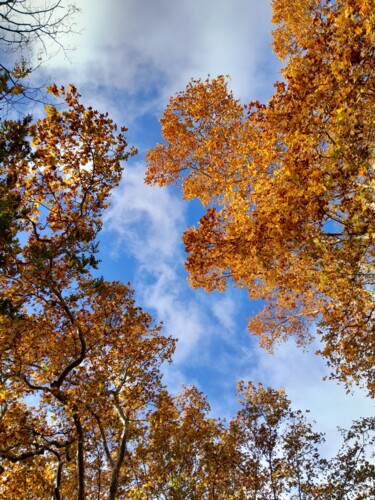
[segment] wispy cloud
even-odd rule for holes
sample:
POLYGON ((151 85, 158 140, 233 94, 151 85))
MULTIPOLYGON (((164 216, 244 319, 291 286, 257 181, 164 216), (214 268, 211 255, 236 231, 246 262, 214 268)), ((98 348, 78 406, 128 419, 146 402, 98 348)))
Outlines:
POLYGON ((124 250, 133 256, 137 269, 135 281, 136 290, 144 306, 153 310, 158 320, 163 320, 166 332, 180 339, 175 360, 178 364, 189 356, 200 338, 209 328, 206 315, 198 303, 186 294, 186 288, 181 280, 184 259, 181 241, 181 234, 186 224, 185 211, 182 202, 168 190, 147 187, 143 182, 144 166, 140 163, 128 169, 123 182, 113 195, 111 207, 105 218, 105 228, 116 234, 116 243, 113 249, 114 257, 124 250))
POLYGON ((166 333, 179 339, 174 362, 179 365, 186 363, 191 364, 194 355, 194 363, 200 365, 213 363, 210 345, 211 340, 228 337, 228 343, 236 343, 234 338, 237 325, 235 316, 236 308, 233 298, 229 295, 213 296, 191 290, 185 278, 184 263, 185 256, 181 239, 181 235, 187 224, 185 205, 171 190, 151 188, 143 183, 144 166, 140 161, 126 170, 123 182, 113 194, 110 207, 104 219, 106 234, 112 233, 114 240, 112 251, 113 258, 120 262, 125 253, 134 259, 135 275, 134 285, 143 306, 152 311, 158 321, 163 321, 166 333))
MULTIPOLYGON (((268 94, 271 88, 269 74, 274 74, 277 64, 270 47, 270 6, 268 2, 241 0, 182 0, 175 2, 168 0, 134 0, 102 2, 98 0, 83 0, 79 3, 82 9, 81 21, 83 32, 75 38, 78 50, 70 54, 70 64, 61 56, 51 59, 50 68, 62 78, 73 79, 78 85, 111 90, 119 89, 132 95, 157 89, 157 94, 147 100, 147 106, 164 107, 168 96, 184 88, 191 77, 204 77, 208 75, 229 74, 234 92, 246 100, 268 94)), ((71 35, 68 41, 72 44, 71 35)))
POLYGON ((139 162, 126 169, 122 182, 118 189, 113 193, 111 207, 107 212, 105 218, 106 228, 116 232, 118 236, 117 245, 126 245, 128 250, 135 254, 142 267, 151 272, 158 268, 166 259, 170 259, 179 253, 181 231, 185 222, 185 208, 182 202, 168 190, 146 186, 144 182, 144 164, 139 162))

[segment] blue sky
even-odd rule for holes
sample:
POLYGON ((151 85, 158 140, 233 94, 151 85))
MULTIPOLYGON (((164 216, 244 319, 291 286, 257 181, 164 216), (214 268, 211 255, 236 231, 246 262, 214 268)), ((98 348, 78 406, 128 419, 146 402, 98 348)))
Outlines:
POLYGON ((181 237, 186 226, 196 224, 201 212, 200 204, 183 202, 176 188, 152 188, 144 185, 145 151, 161 139, 159 119, 171 95, 185 87, 190 78, 204 78, 221 74, 230 75, 230 88, 244 103, 256 98, 264 102, 271 96, 279 65, 270 46, 271 39, 270 6, 268 1, 246 0, 80 0, 82 12, 76 19, 78 35, 62 40, 63 45, 76 48, 65 57, 61 52, 37 73, 40 81, 54 81, 59 84, 73 83, 77 86, 85 102, 102 111, 107 111, 116 122, 129 128, 128 142, 138 148, 140 154, 126 164, 123 180, 113 195, 100 238, 100 271, 107 280, 132 281, 139 304, 159 321, 164 321, 164 332, 179 338, 173 366, 166 369, 165 380, 172 391, 178 391, 181 384, 193 383, 207 394, 215 416, 230 417, 236 409, 235 392, 236 381, 242 378, 260 381, 275 388, 284 387, 295 406, 302 409, 309 408, 318 428, 327 433, 326 453, 334 452, 337 440, 336 426, 349 426, 352 419, 373 413, 373 405, 359 389, 347 397, 343 387, 321 380, 326 370, 323 362, 314 355, 315 345, 306 354, 291 342, 280 347, 272 357, 260 348, 247 331, 247 318, 253 314, 258 305, 248 301, 244 291, 230 288, 223 294, 209 294, 189 288, 184 267, 185 257, 181 237))

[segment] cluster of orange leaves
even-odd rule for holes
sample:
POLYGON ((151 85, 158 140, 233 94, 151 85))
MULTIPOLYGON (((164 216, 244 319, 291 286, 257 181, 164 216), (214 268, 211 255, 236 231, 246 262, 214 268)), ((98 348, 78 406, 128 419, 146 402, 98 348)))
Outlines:
POLYGON ((275 83, 275 93, 266 105, 255 101, 245 106, 232 96, 223 77, 189 83, 186 90, 171 98, 162 120, 162 133, 165 141, 149 152, 146 183, 164 185, 181 182, 184 199, 198 198, 207 209, 197 228, 189 228, 183 237, 188 255, 186 266, 192 286, 209 290, 224 290, 229 279, 247 290, 250 298, 266 300, 266 307, 249 322, 249 329, 261 337, 261 344, 270 350, 278 342, 293 336, 300 345, 309 341, 316 326, 323 342, 321 351, 333 369, 332 375, 348 385, 353 381, 367 386, 370 395, 375 395, 374 275, 375 239, 375 168, 374 157, 375 81, 374 54, 375 12, 371 0, 342 0, 332 1, 297 0, 293 2, 273 0, 274 50, 284 63, 282 71, 283 80, 275 83))

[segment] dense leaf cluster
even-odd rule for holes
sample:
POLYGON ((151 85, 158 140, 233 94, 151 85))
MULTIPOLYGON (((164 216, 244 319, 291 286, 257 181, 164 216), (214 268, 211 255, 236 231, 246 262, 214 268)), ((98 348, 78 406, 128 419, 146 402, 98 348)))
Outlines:
POLYGON ((374 344, 375 172, 374 154, 375 132, 375 83, 374 50, 375 17, 372 0, 297 0, 293 2, 273 0, 274 50, 284 63, 282 81, 276 83, 274 95, 267 104, 253 102, 244 106, 229 92, 224 78, 190 82, 186 90, 171 98, 162 120, 162 131, 165 141, 149 152, 146 182, 161 184, 180 183, 185 199, 198 198, 207 209, 198 226, 187 229, 184 239, 188 256, 186 265, 193 287, 223 290, 230 278, 237 286, 247 289, 250 299, 264 299, 267 306, 249 322, 249 329, 261 337, 261 345, 271 349, 278 342, 294 336, 299 344, 307 343, 316 324, 323 343, 322 354, 333 369, 333 376, 347 384, 353 382, 367 386, 370 395, 375 395, 374 344))

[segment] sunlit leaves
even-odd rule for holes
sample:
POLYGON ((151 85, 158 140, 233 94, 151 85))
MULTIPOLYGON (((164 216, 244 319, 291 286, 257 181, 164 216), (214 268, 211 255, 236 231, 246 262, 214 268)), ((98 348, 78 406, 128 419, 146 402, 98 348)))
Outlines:
POLYGON ((324 342, 322 352, 333 369, 332 375, 348 384, 353 380, 367 385, 370 394, 374 394, 374 239, 375 231, 374 208, 374 41, 375 25, 374 12, 367 1, 318 2, 307 0, 289 2, 275 0, 273 4, 274 50, 284 62, 283 81, 275 83, 275 94, 266 106, 254 101, 248 106, 241 105, 228 90, 224 77, 204 81, 191 81, 185 91, 171 98, 162 120, 162 131, 165 143, 157 145, 148 155, 147 182, 165 184, 180 181, 185 198, 198 198, 208 207, 198 226, 185 231, 184 240, 188 252, 187 265, 192 286, 223 290, 230 277, 236 285, 248 289, 250 298, 267 300, 267 306, 249 322, 249 329, 260 336, 262 345, 270 349, 279 341, 294 335, 300 345, 309 341, 312 329, 317 323, 324 342))
POLYGON ((109 192, 120 182, 122 168, 120 163, 135 151, 127 152, 123 129, 120 134, 116 134, 116 126, 108 117, 82 105, 76 90, 72 86, 66 91, 52 86, 50 92, 65 99, 67 108, 61 111, 51 106, 46 107, 46 117, 33 124, 10 122, 3 123, 1 176, 6 192, 7 208, 2 209, 2 217, 7 217, 8 233, 23 231, 23 240, 27 235, 27 243, 20 249, 6 245, 0 250, 7 253, 7 269, 8 279, 11 268, 13 282, 22 275, 22 289, 29 284, 35 294, 46 288, 46 280, 62 281, 65 286, 95 264, 94 255, 96 251, 95 237, 101 226, 101 213, 108 203, 109 192))

